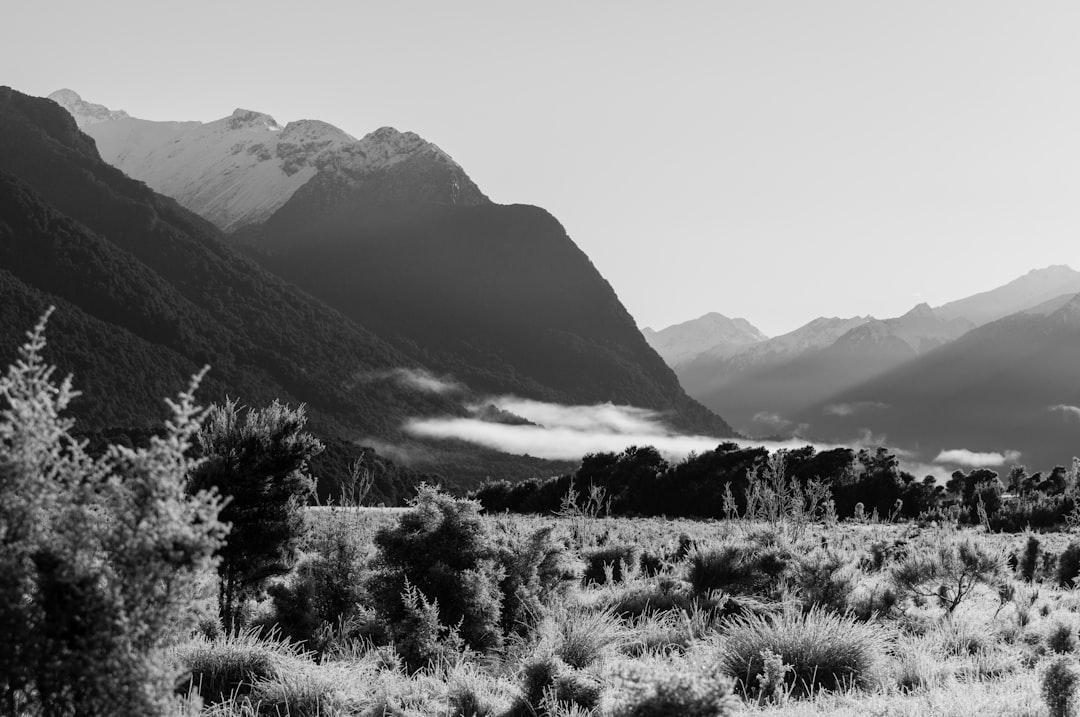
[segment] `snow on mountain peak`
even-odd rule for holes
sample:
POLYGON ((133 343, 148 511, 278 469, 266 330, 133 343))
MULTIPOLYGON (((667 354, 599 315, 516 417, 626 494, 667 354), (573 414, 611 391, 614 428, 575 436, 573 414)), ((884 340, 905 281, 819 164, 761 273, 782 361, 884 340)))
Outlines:
POLYGON ((113 111, 102 105, 86 102, 77 93, 69 89, 65 88, 55 91, 47 97, 65 108, 72 116, 80 128, 112 120, 126 119, 130 116, 122 110, 113 111))
POLYGON ((127 114, 87 103, 71 90, 60 90, 51 96, 74 116, 80 127, 93 138, 103 159, 228 231, 266 220, 317 174, 327 172, 346 184, 414 158, 450 169, 446 190, 452 203, 487 201, 458 165, 439 148, 414 133, 383 126, 359 140, 327 122, 307 119, 290 122, 283 127, 268 114, 240 107, 227 116, 211 122, 161 122, 129 118, 127 114))
POLYGON ((277 131, 282 130, 280 126, 272 117, 267 114, 238 108, 227 119, 226 126, 229 130, 250 129, 265 129, 273 131, 277 131))

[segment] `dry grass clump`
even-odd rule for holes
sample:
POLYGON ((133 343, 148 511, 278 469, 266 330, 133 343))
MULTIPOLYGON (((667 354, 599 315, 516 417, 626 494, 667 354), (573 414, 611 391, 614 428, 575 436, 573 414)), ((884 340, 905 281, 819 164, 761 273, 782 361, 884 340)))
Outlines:
POLYGON ((796 696, 809 695, 820 689, 839 690, 872 685, 883 656, 886 639, 883 629, 878 625, 862 622, 815 607, 804 613, 789 611, 770 617, 751 615, 730 619, 721 629, 718 656, 723 672, 732 677, 743 694, 753 695, 758 691, 759 677, 764 674, 766 652, 770 651, 792 668, 788 677, 791 693, 796 696))

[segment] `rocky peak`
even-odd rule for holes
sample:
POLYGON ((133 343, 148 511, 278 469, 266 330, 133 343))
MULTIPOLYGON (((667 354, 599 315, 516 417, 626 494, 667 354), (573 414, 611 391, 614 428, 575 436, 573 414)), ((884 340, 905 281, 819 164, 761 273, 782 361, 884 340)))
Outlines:
POLYGON ((49 95, 48 99, 52 100, 66 109, 72 116, 80 128, 90 125, 108 121, 129 118, 128 114, 121 110, 111 110, 103 105, 86 102, 75 91, 64 88, 56 91, 49 95))
POLYGON ((268 114, 238 108, 227 118, 226 125, 227 129, 231 130, 254 129, 277 131, 281 129, 280 125, 268 114))

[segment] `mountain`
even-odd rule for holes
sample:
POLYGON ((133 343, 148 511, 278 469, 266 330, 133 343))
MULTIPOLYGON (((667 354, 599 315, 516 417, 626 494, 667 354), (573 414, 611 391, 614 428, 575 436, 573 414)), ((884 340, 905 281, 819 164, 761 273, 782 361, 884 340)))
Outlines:
POLYGON ((50 94, 49 98, 66 108, 75 120, 78 127, 83 128, 106 121, 127 119, 129 115, 123 111, 113 111, 102 105, 86 102, 76 93, 69 89, 62 89, 50 94))
POLYGON ((443 150, 411 133, 402 133, 386 126, 358 140, 328 123, 315 120, 301 120, 281 126, 270 115, 237 108, 230 116, 211 122, 160 122, 138 119, 85 102, 72 90, 60 90, 49 96, 72 114, 82 129, 94 139, 102 159, 227 231, 264 221, 284 205, 297 190, 317 176, 324 180, 330 174, 337 189, 398 165, 423 167, 423 182, 416 182, 416 172, 410 173, 411 182, 401 183, 402 200, 412 200, 422 194, 442 194, 452 203, 474 204, 488 201, 462 170, 443 150))
MULTIPOLYGON (((843 326, 842 322, 834 320, 819 327, 819 331, 811 335, 820 340, 816 347, 808 341, 792 343, 805 349, 775 362, 743 364, 746 368, 728 370, 724 383, 703 390, 694 396, 714 410, 721 410, 739 427, 748 431, 771 434, 801 432, 800 422, 791 418, 801 409, 890 370, 913 358, 959 337, 972 328, 971 323, 961 319, 946 320, 937 316, 929 306, 921 304, 902 316, 891 319, 855 319, 858 323, 829 343, 829 330, 843 326)), ((738 354, 728 361, 728 366, 738 367, 738 354)))
POLYGON ((371 331, 412 362, 453 377, 481 394, 508 394, 566 404, 622 403, 661 412, 675 429, 732 437, 732 427, 686 395, 673 372, 647 343, 610 286, 551 214, 533 206, 492 204, 447 154, 415 135, 383 127, 353 144, 339 137, 324 147, 305 147, 297 177, 305 170, 310 176, 289 193, 284 190, 280 137, 290 131, 257 112, 181 130, 146 145, 172 144, 170 152, 199 159, 170 173, 160 169, 140 138, 155 136, 154 123, 125 119, 91 125, 88 129, 110 147, 109 155, 136 178, 154 184, 222 227, 236 227, 231 240, 264 266, 371 331), (200 205, 177 187, 230 186, 245 200, 229 206, 260 209, 219 216, 213 204, 200 205), (244 173, 266 172, 276 183, 248 184, 244 173))
POLYGON ((982 325, 1009 315, 1026 310, 1063 295, 1070 295, 1080 292, 1080 273, 1064 265, 1056 265, 1032 271, 998 288, 945 304, 934 310, 942 318, 964 318, 977 325, 982 325))
POLYGON ((677 367, 676 372, 684 388, 693 396, 701 395, 729 383, 747 371, 773 366, 789 361, 803 354, 825 348, 853 328, 869 321, 871 317, 838 318, 834 317, 819 317, 794 331, 756 343, 744 345, 736 350, 708 350, 677 367))
POLYGON ((692 320, 670 326, 659 331, 646 327, 641 331, 648 342, 673 369, 707 351, 725 354, 748 345, 764 341, 769 338, 743 318, 729 318, 721 314, 713 312, 692 320))
POLYGON ((888 438, 890 445, 914 451, 925 461, 933 460, 942 450, 962 450, 1013 457, 1010 451, 1018 451, 1020 461, 1044 470, 1056 464, 1067 464, 1080 447, 1080 294, 1046 303, 1038 309, 1020 312, 976 328, 960 338, 880 376, 840 392, 796 414, 792 419, 809 424, 810 435, 824 439, 841 439, 868 430, 888 438), (873 406, 872 412, 836 409, 873 406))
MULTIPOLYGON (((395 378, 404 370, 426 371, 425 367, 339 312, 269 272, 231 247, 214 226, 102 161, 91 138, 80 132, 73 118, 54 103, 0 87, 0 358, 3 364, 12 359, 24 333, 51 303, 58 309, 50 324, 47 358, 72 374, 83 394, 73 407, 81 430, 140 429, 159 424, 166 414, 163 398, 175 394, 202 365, 212 366, 198 396, 204 403, 234 396, 249 405, 264 405, 275 399, 308 404, 312 429, 332 444, 348 448, 362 442, 415 450, 401 430, 402 421, 415 416, 467 415, 459 402, 437 393, 420 391, 395 378)), ((425 444, 421 451, 459 486, 470 485, 494 471, 514 477, 552 471, 556 465, 528 459, 516 459, 462 446, 425 444)))

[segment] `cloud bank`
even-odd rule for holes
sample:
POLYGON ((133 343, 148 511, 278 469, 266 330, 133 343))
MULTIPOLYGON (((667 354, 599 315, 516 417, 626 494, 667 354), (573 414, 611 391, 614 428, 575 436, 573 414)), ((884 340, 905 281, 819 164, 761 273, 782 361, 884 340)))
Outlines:
POLYGON ((1002 466, 1006 463, 1015 463, 1020 457, 1020 452, 1012 450, 1001 453, 997 452, 976 452, 965 449, 951 449, 949 450, 942 450, 934 460, 935 463, 953 465, 971 468, 986 468, 1002 466))
MULTIPOLYGON (((632 445, 651 445, 670 458, 683 458, 691 453, 709 451, 731 438, 681 434, 668 429, 659 413, 651 410, 608 403, 595 405, 564 405, 506 396, 488 399, 483 402, 527 419, 536 425, 518 425, 488 422, 474 417, 452 417, 413 419, 405 424, 404 431, 418 438, 461 440, 508 453, 557 460, 577 460, 590 452, 619 452, 632 445)), ((780 442, 741 440, 737 443, 745 447, 761 446, 772 450, 805 446, 809 442, 796 440, 780 442)), ((820 449, 834 446, 815 446, 820 449)))
POLYGON ((402 387, 423 393, 430 393, 442 395, 454 393, 462 393, 467 390, 464 385, 452 379, 439 377, 424 369, 408 368, 399 368, 391 370, 366 372, 356 377, 355 382, 360 383, 368 383, 386 381, 391 381, 402 387))
POLYGON ((825 407, 823 410, 824 415, 847 416, 860 412, 868 410, 889 408, 889 404, 873 401, 862 401, 860 402, 832 404, 825 407))
POLYGON ((1075 419, 1080 420, 1080 407, 1066 404, 1059 404, 1048 407, 1050 411, 1062 413, 1066 420, 1070 420, 1075 419))

